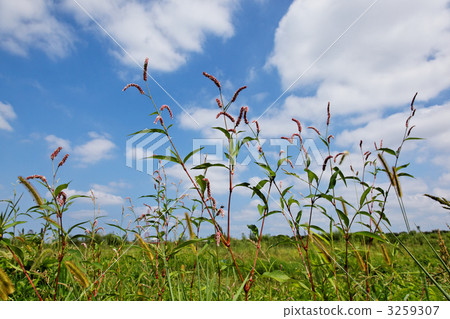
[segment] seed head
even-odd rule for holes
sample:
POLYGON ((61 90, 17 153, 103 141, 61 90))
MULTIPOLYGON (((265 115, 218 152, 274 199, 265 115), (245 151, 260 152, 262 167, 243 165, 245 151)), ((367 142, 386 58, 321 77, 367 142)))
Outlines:
POLYGON ((125 91, 130 87, 134 87, 138 89, 141 94, 144 94, 144 92, 140 86, 134 83, 129 83, 131 84, 127 84, 123 89, 123 91, 125 91))
POLYGON ((47 181, 45 177, 41 175, 31 175, 33 176, 29 176, 25 179, 29 180, 32 179, 37 179, 35 178, 39 179, 46 184, 47 184, 47 181))
POLYGON ((235 101, 237 97, 241 91, 247 88, 247 86, 242 86, 244 87, 240 87, 234 94, 232 98, 231 103, 235 102, 235 101))
POLYGON ((58 168, 62 166, 62 164, 63 166, 69 156, 69 154, 66 154, 58 165, 58 168))
POLYGON ((220 109, 224 108, 223 107, 223 105, 221 101, 217 98, 216 97, 216 101, 220 109))
POLYGON ((260 132, 259 124, 257 120, 255 120, 251 122, 256 124, 257 134, 261 133, 260 132))
POLYGON ((219 247, 220 243, 220 241, 221 235, 219 231, 217 231, 215 235, 216 243, 217 247, 219 247))
POLYGON ((53 161, 56 156, 57 156, 62 149, 62 147, 58 147, 51 155, 51 160, 53 161))
POLYGON ((322 169, 324 172, 326 168, 326 165, 329 159, 334 158, 332 157, 334 156, 330 155, 326 157, 323 164, 322 169))
POLYGON ((292 122, 293 121, 297 124, 299 133, 301 133, 302 129, 302 127, 300 121, 294 118, 292 118, 292 122))
POLYGON ((171 119, 173 119, 173 114, 169 106, 167 105, 162 105, 160 109, 160 111, 164 111, 162 110, 167 109, 170 115, 171 119))
POLYGON ((146 83, 147 79, 147 70, 148 66, 149 58, 147 57, 144 62, 143 73, 143 79, 146 83))
POLYGON ((244 113, 245 109, 245 107, 241 107, 239 115, 237 120, 236 123, 235 127, 237 127, 240 123, 244 113))
POLYGON ((155 125, 159 120, 162 126, 163 124, 163 120, 161 116, 159 115, 158 115, 155 120, 154 123, 155 125))
POLYGON ((216 119, 219 118, 220 115, 223 115, 227 117, 234 123, 235 121, 234 117, 233 117, 229 114, 227 112, 221 111, 223 112, 219 112, 216 117, 216 119))
POLYGON ((247 124, 248 126, 249 122, 247 118, 248 107, 246 106, 245 105, 244 114, 244 120, 245 124, 247 124))
POLYGON ((286 140, 291 144, 293 144, 293 139, 292 138, 284 137, 284 136, 280 138, 286 140))
POLYGON ((331 114, 330 113, 330 102, 328 102, 327 109, 327 126, 329 125, 330 121, 331 114))
POLYGON ((208 78, 215 83, 218 88, 221 89, 221 85, 219 81, 213 76, 205 72, 203 72, 203 75, 208 78))
POLYGON ((202 179, 206 182, 206 186, 208 199, 212 197, 211 195, 210 184, 209 180, 206 178, 202 179))
POLYGON ((59 203, 61 207, 62 206, 66 203, 67 199, 67 195, 62 191, 58 194, 57 198, 58 202, 59 203))
POLYGON ((321 135, 318 129, 312 126, 311 126, 306 127, 313 130, 320 136, 321 135))

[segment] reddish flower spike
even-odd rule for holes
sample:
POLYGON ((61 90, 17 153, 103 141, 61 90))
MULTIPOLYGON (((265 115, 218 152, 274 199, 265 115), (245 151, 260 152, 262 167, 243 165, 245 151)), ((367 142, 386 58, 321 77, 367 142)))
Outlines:
POLYGON ((300 121, 294 118, 292 118, 292 122, 293 121, 297 124, 299 133, 301 133, 302 129, 302 127, 300 121))
POLYGON ((146 83, 147 79, 147 72, 149 59, 148 56, 145 60, 143 70, 143 79, 146 83))
POLYGON ((138 85, 134 83, 129 83, 131 84, 126 85, 123 90, 124 91, 125 91, 130 87, 134 87, 138 89, 141 94, 145 94, 141 87, 138 85))
POLYGON ((160 111, 164 111, 162 110, 167 109, 170 115, 171 119, 173 119, 173 114, 169 106, 167 105, 162 105, 160 109, 160 111))
POLYGON ((53 161, 62 149, 62 147, 58 147, 51 155, 51 160, 53 161))
POLYGON ((215 83, 218 88, 221 89, 221 85, 219 81, 213 76, 205 72, 203 72, 203 75, 208 78, 215 83))
POLYGON ((59 168, 60 166, 61 168, 62 164, 63 166, 69 156, 69 154, 66 154, 58 165, 59 168))
POLYGON ((231 103, 234 103, 237 97, 241 91, 247 88, 247 86, 242 86, 244 87, 240 87, 234 94, 232 98, 231 103))

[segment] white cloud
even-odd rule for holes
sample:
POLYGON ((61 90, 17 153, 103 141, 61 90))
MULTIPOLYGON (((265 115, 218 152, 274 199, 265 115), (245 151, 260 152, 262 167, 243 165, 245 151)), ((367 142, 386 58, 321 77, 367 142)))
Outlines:
MULTIPOLYGON (((96 184, 92 184, 89 191, 84 191, 72 189, 67 189, 66 192, 68 196, 79 195, 83 195, 91 197, 93 192, 95 200, 97 207, 100 207, 108 205, 123 205, 124 199, 120 196, 114 194, 117 190, 123 186, 121 183, 117 184, 113 182, 106 185, 102 185, 96 184)), ((92 198, 84 198, 79 200, 85 203, 92 203, 92 198)))
POLYGON ((71 150, 71 145, 70 141, 62 138, 60 138, 54 135, 49 135, 45 137, 46 142, 47 142, 50 149, 53 150, 59 147, 62 147, 64 151, 70 152, 71 150))
POLYGON ((116 148, 116 145, 106 136, 100 135, 94 132, 90 132, 89 135, 91 138, 91 140, 81 145, 74 147, 74 156, 79 160, 82 165, 90 164, 94 164, 104 159, 108 159, 112 157, 112 150, 116 148))
POLYGON ((13 129, 9 123, 8 121, 13 120, 17 117, 11 105, 7 103, 6 104, 1 102, 0 103, 0 129, 6 130, 9 131, 13 131, 13 129))
MULTIPOLYGON (((184 1, 171 0, 162 2, 158 1, 147 2, 122 0, 99 0, 95 1, 77 0, 99 23, 106 30, 129 52, 131 56, 139 61, 143 61, 146 56, 150 57, 149 70, 173 71, 185 63, 190 52, 201 52, 206 36, 210 34, 226 39, 233 35, 233 26, 231 22, 232 12, 235 6, 235 0, 222 0, 206 1, 202 0, 184 1)), ((77 20, 84 25, 93 28, 104 35, 76 3, 70 0, 66 0, 65 5, 68 10, 76 15, 77 20)), ((130 65, 135 63, 114 45, 112 52, 123 63, 130 65)))
POLYGON ((18 0, 14 1, 0 0, 0 47, 14 54, 25 56, 31 48, 36 48, 43 51, 49 56, 54 58, 63 57, 69 52, 73 44, 75 36, 70 30, 67 25, 58 20, 54 15, 55 6, 52 1, 40 0, 18 0))
POLYGON ((365 115, 371 112, 379 112, 384 109, 405 105, 416 91, 420 92, 418 100, 426 101, 450 86, 450 78, 447 71, 450 67, 450 9, 446 0, 427 1, 379 1, 325 54, 314 65, 314 62, 373 1, 367 1, 297 0, 292 4, 287 13, 280 22, 275 37, 275 46, 267 64, 276 68, 281 78, 283 88, 288 88, 303 72, 307 71, 295 85, 293 90, 301 90, 313 93, 306 97, 293 95, 280 110, 273 109, 268 115, 281 114, 285 117, 296 116, 303 119, 309 119, 324 116, 325 105, 330 99, 335 115, 365 115))
POLYGON ((71 141, 53 135, 49 135, 45 137, 50 149, 54 149, 57 147, 62 146, 65 151, 70 153, 71 156, 82 166, 91 164, 95 164, 102 160, 112 158, 112 151, 117 147, 110 139, 109 135, 102 135, 95 132, 88 132, 90 140, 81 145, 71 146, 71 141))

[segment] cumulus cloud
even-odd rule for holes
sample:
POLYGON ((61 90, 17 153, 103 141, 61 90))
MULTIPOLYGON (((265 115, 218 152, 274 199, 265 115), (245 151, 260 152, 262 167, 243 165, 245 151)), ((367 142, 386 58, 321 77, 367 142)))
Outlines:
POLYGON ((17 116, 13 109, 13 107, 9 104, 0 102, 0 131, 1 129, 9 131, 13 131, 12 127, 9 123, 9 121, 14 120, 17 116))
POLYGON ((58 137, 54 135, 49 135, 45 137, 46 142, 47 142, 49 147, 51 150, 55 149, 59 147, 62 147, 64 151, 70 152, 71 150, 71 142, 68 140, 58 137))
MULTIPOLYGON (((116 183, 112 182, 107 185, 95 184, 91 185, 90 189, 87 191, 71 189, 67 189, 66 192, 68 196, 79 195, 83 195, 91 197, 93 193, 95 197, 96 204, 100 206, 100 207, 108 205, 121 205, 124 203, 124 199, 120 196, 115 194, 118 190, 126 186, 126 184, 120 183, 116 183)), ((91 198, 85 198, 79 200, 85 203, 92 203, 91 198)))
MULTIPOLYGON (((290 92, 291 96, 282 107, 282 113, 305 119, 323 115, 327 101, 331 100, 335 115, 360 115, 405 105, 416 91, 420 92, 419 100, 426 101, 436 96, 450 86, 450 79, 446 71, 450 68, 450 9, 446 0, 428 2, 403 0, 377 3, 322 56, 326 50, 374 1, 349 1, 337 2, 330 0, 296 0, 280 22, 276 32, 274 49, 267 62, 267 66, 276 68, 281 78, 283 89, 288 88, 297 81, 290 92)), ((268 113, 272 115, 281 114, 278 109, 268 113)))
POLYGON ((45 136, 45 139, 49 146, 52 150, 60 146, 67 152, 77 161, 79 165, 84 166, 98 163, 100 160, 109 159, 113 157, 113 151, 117 146, 111 141, 109 136, 100 134, 95 132, 88 132, 90 140, 80 145, 71 146, 71 141, 52 135, 45 136))
MULTIPOLYGON (((173 71, 185 63, 190 52, 202 52, 202 47, 207 35, 219 36, 225 39, 231 37, 234 31, 231 21, 233 10, 235 6, 235 0, 222 0, 206 1, 202 0, 186 1, 171 0, 162 2, 158 1, 149 2, 121 0, 108 1, 104 0, 98 1, 78 0, 79 6, 74 1, 66 0, 65 7, 69 12, 74 13, 79 23, 87 27, 98 30, 98 26, 94 24, 83 10, 84 9, 115 39, 116 39, 131 56, 139 61, 143 61, 145 57, 150 56, 149 68, 154 70, 173 71)), ((129 65, 135 63, 120 48, 114 47, 111 52, 122 62, 129 65)))
POLYGON ((94 164, 104 159, 108 159, 112 157, 112 152, 117 146, 107 137, 94 132, 88 132, 91 140, 81 145, 74 147, 74 154, 80 161, 82 165, 90 164, 94 164))
POLYGON ((53 58, 58 58, 66 56, 72 47, 75 36, 70 30, 70 28, 55 17, 54 13, 55 5, 53 1, 39 0, 20 0, 14 1, 0 0, 0 47, 14 54, 22 56, 26 56, 31 48, 35 48, 44 52, 49 56, 53 58))

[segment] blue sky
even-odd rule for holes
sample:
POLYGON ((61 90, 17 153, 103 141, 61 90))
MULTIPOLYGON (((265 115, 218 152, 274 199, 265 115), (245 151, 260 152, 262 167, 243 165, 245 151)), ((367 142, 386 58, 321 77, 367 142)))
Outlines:
MULTIPOLYGON (((290 119, 295 116, 306 126, 313 125, 321 130, 325 129, 327 101, 331 101, 332 119, 331 130, 335 138, 333 154, 347 150, 351 153, 344 167, 359 165, 358 144, 362 139, 367 150, 373 151, 373 142, 383 140, 383 146, 396 148, 402 136, 411 98, 417 92, 414 135, 427 139, 406 145, 400 161, 411 162, 410 171, 417 178, 402 181, 405 203, 411 223, 426 229, 447 228, 448 213, 422 195, 428 193, 450 198, 450 125, 450 6, 448 1, 355 1, 336 2, 329 0, 266 1, 150 1, 26 0, 14 1, 0 0, 0 199, 11 198, 15 189, 19 194, 24 192, 16 177, 40 174, 50 177, 52 170, 49 155, 58 146, 63 146, 63 154, 70 153, 70 157, 58 176, 62 182, 71 181, 69 194, 87 194, 94 191, 104 223, 120 220, 123 208, 129 214, 127 197, 131 198, 137 214, 145 212, 144 203, 153 204, 138 197, 154 192, 146 163, 139 171, 135 159, 129 168, 126 162, 128 134, 144 128, 155 127, 151 104, 136 91, 122 92, 122 87, 131 82, 142 84, 142 63, 149 56, 149 74, 159 83, 149 82, 156 104, 169 104, 174 113, 172 136, 184 155, 191 151, 195 143, 216 143, 219 136, 209 128, 217 125, 216 86, 202 75, 203 71, 213 74, 222 82, 224 97, 229 98, 241 85, 248 85, 230 111, 236 115, 242 105, 249 105, 249 118, 258 120, 268 147, 267 152, 275 158, 280 150, 275 139, 294 133, 296 126, 290 119)), ((254 199, 248 199, 248 192, 239 191, 232 205, 233 235, 248 234, 246 225, 255 223, 259 217, 254 199)), ((94 214, 93 204, 80 200, 64 218, 68 224, 92 218, 94 214)), ((209 170, 213 194, 221 201, 226 198, 227 177, 217 170, 209 170)), ((237 181, 256 181, 264 175, 255 165, 239 165, 237 181)), ((275 216, 266 226, 266 234, 288 233, 287 223, 275 216)), ((389 204, 393 230, 404 230, 404 223, 396 201, 389 204)), ((171 182, 178 183, 183 176, 178 168, 168 164, 166 171, 171 182)), ((303 188, 285 175, 282 179, 283 187, 294 185, 295 194, 303 193, 303 188)), ((304 133, 320 151, 324 151, 311 132, 304 133)), ((24 193, 23 208, 32 203, 28 195, 24 193)), ((323 216, 315 215, 315 222, 324 223, 323 216)), ((352 192, 342 189, 342 193, 352 197, 352 192)), ((156 152, 165 153, 164 143, 156 152)), ((179 190, 183 193, 187 185, 182 183, 179 190)), ((212 153, 212 146, 204 149, 212 153)))

